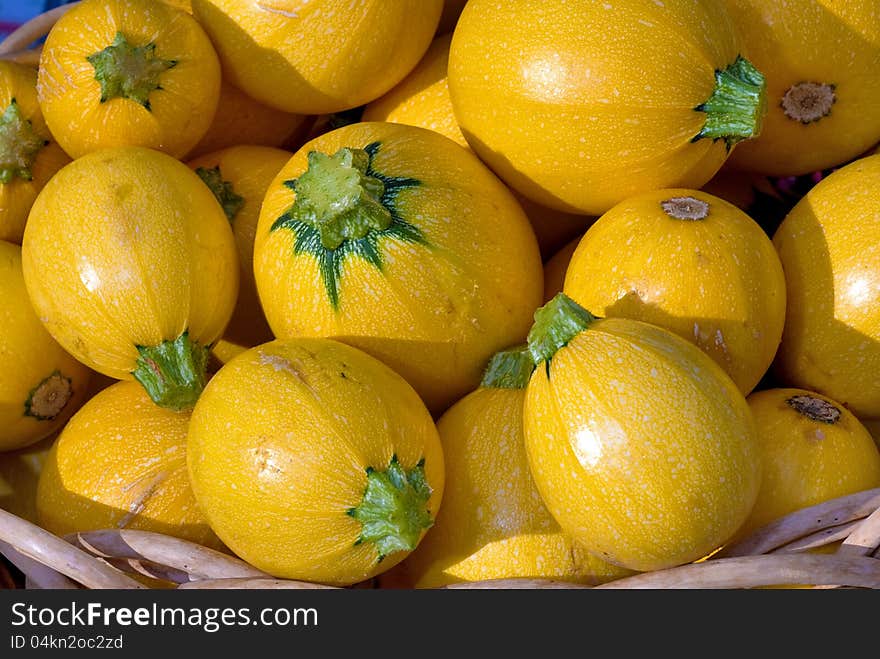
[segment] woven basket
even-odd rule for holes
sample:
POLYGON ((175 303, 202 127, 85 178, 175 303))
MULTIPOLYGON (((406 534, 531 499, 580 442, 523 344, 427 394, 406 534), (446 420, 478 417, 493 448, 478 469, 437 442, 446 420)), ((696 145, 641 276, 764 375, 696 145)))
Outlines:
MULTIPOLYGON (((840 498, 796 512, 767 525, 749 537, 700 562, 623 578, 593 588, 746 588, 808 584, 818 588, 880 588, 880 487, 840 498), (813 553, 809 550, 840 542, 835 553, 813 553)), ((152 587, 194 589, 324 589, 333 587, 312 583, 277 579, 232 556, 184 540, 156 533, 119 529, 96 530, 61 538, 0 508, 0 553, 25 576, 25 589, 143 589, 152 587)), ((78 3, 73 3, 55 8, 28 21, 0 43, 0 58, 37 66, 41 49, 33 45, 47 34, 59 17, 78 3)), ((460 583, 446 587, 458 589, 591 588, 580 584, 538 579, 507 579, 491 581, 460 583)), ((0 589, 18 586, 0 561, 0 589)), ((353 587, 381 587, 380 578, 353 587)))

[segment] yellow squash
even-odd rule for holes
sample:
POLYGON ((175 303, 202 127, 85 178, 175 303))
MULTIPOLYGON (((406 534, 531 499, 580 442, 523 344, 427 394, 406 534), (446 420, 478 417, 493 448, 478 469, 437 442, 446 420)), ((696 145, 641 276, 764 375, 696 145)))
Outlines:
POLYGON ((321 336, 336 338, 367 351, 401 373, 419 393, 435 414, 477 386, 485 364, 496 351, 523 341, 543 291, 543 274, 536 238, 519 204, 507 188, 470 152, 434 131, 394 123, 363 122, 336 129, 302 146, 269 188, 262 206, 254 252, 254 268, 258 292, 269 323, 276 337, 321 336))
POLYGON ((880 4, 873 0, 802 0, 792 3, 781 0, 724 0, 729 12, 741 35, 745 54, 766 75, 768 110, 761 136, 737 148, 730 161, 738 168, 775 176, 797 175, 833 167, 854 159, 880 140, 880 24, 880 4))
POLYGON ((528 350, 516 349, 497 353, 490 362, 480 386, 451 407, 437 422, 446 468, 446 484, 442 506, 435 524, 414 553, 403 563, 416 588, 434 588, 458 582, 511 578, 546 578, 594 585, 627 575, 631 572, 608 563, 590 554, 563 532, 547 510, 531 478, 525 448, 522 413, 526 386, 534 366, 528 350))
POLYGON ((563 291, 566 272, 572 257, 583 236, 578 236, 573 239, 549 259, 545 262, 544 269, 544 303, 550 301, 555 295, 563 291))
POLYGON ((764 82, 761 73, 743 57, 738 39, 723 6, 713 0, 617 0, 609 3, 592 0, 511 0, 500 5, 493 0, 469 0, 454 31, 449 58, 449 87, 456 117, 469 144, 502 179, 525 196, 545 206, 597 216, 628 196, 654 189, 672 187, 699 188, 717 172, 737 143, 758 134, 764 112, 764 82))
POLYGON ((725 370, 746 396, 759 382, 772 363, 781 339, 786 310, 785 277, 772 241, 755 222, 735 206, 707 193, 685 189, 667 189, 641 194, 617 204, 588 229, 575 252, 566 272, 564 292, 597 316, 634 318, 669 329, 698 346, 725 370))
POLYGON ((33 444, 61 427, 84 401, 91 371, 65 351, 47 332, 33 308, 27 292, 23 275, 21 248, 17 245, 0 240, 0 452, 13 450, 33 444))
POLYGON ((213 376, 193 412, 187 447, 190 478, 198 502, 216 533, 233 552, 254 566, 279 577, 342 585, 364 581, 394 566, 415 549, 436 516, 443 495, 444 465, 440 440, 430 414, 411 387, 396 373, 362 351, 329 339, 281 339, 252 348, 231 360, 213 376))
POLYGON ((527 387, 524 414, 525 439, 531 473, 547 508, 563 529, 593 553, 617 565, 640 571, 661 569, 702 559, 724 545, 745 521, 755 501, 760 483, 760 464, 755 425, 744 397, 724 371, 698 348, 665 329, 627 318, 597 319, 562 293, 536 313, 536 322, 529 335, 529 347, 537 364, 527 387))
MULTIPOLYGON (((465 147, 469 148, 455 117, 447 83, 447 65, 452 34, 437 36, 418 65, 404 80, 383 96, 367 105, 364 109, 362 117, 364 121, 387 121, 422 127, 441 133, 465 147)), ((547 258, 574 236, 583 233, 593 218, 581 214, 569 213, 545 207, 530 200, 514 190, 514 194, 528 217, 536 234, 542 255, 547 258)))
POLYGON ((238 252, 240 268, 240 286, 235 310, 222 339, 213 347, 213 353, 224 363, 243 350, 274 338, 266 320, 258 297, 253 272, 253 248, 262 201, 270 184, 293 154, 283 150, 265 146, 243 145, 232 147, 204 155, 187 163, 209 187, 222 206, 232 227, 238 252))
POLYGON ((235 146, 244 145, 256 145, 283 148, 298 147, 305 133, 315 120, 311 117, 281 111, 260 103, 224 80, 221 84, 217 109, 210 126, 200 141, 189 153, 187 157, 192 158, 235 146))
POLYGON ((82 407, 64 428, 45 460, 37 488, 37 514, 42 527, 58 535, 113 528, 153 531, 185 539, 214 548, 222 547, 197 505, 188 480, 186 457, 186 440, 190 414, 177 413, 155 406, 137 382, 117 382, 99 393, 82 407))
POLYGON ((835 401, 806 390, 790 388, 776 388, 753 392, 747 400, 757 426, 762 468, 762 481, 757 500, 748 519, 738 535, 744 535, 797 510, 868 489, 880 488, 880 453, 868 431, 851 412, 835 401))
POLYGON ((39 103, 49 129, 66 152, 75 158, 100 148, 134 145, 158 149, 178 158, 184 156, 202 139, 211 123, 218 102, 220 83, 219 61, 210 40, 194 18, 182 10, 154 0, 84 0, 59 19, 49 32, 41 55, 38 80, 39 103))
POLYGON ((793 208, 773 237, 785 272, 788 300, 785 326, 776 364, 779 376, 786 385, 814 391, 834 399, 860 417, 880 417, 880 227, 877 219, 880 215, 880 156, 875 155, 855 161, 824 178, 793 208))
POLYGON ((161 152, 139 147, 121 147, 97 151, 75 160, 57 173, 38 196, 30 215, 22 246, 24 278, 30 298, 49 333, 78 360, 115 379, 138 379, 158 404, 176 409, 190 407, 204 385, 207 349, 220 338, 231 316, 238 292, 239 263, 232 230, 220 204, 198 176, 181 162, 161 152))
POLYGON ((356 3, 339 0, 192 0, 194 15, 206 29, 218 51, 228 80, 256 100, 282 111, 303 114, 325 114, 360 106, 384 94, 407 75, 416 65, 428 47, 437 27, 443 4, 442 0, 363 0, 356 3))
POLYGON ((37 194, 56 171, 71 160, 68 155, 59 147, 50 134, 39 107, 36 88, 37 74, 33 68, 10 61, 0 61, 0 239, 20 244, 29 211, 37 194))

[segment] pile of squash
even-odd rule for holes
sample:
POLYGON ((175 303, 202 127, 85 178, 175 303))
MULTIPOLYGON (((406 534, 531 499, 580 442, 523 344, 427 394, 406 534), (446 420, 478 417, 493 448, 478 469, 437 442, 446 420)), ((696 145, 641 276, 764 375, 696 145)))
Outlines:
POLYGON ((869 155, 880 139, 880 4, 872 0, 542 0, 370 0, 354 3, 337 0, 83 0, 58 13, 33 66, 3 56, 0 77, 0 506, 60 536, 111 527, 155 531, 226 552, 277 578, 348 587, 377 577, 384 587, 424 588, 488 579, 539 578, 596 585, 631 575, 703 561, 789 512, 880 486, 880 375, 880 155, 869 155))

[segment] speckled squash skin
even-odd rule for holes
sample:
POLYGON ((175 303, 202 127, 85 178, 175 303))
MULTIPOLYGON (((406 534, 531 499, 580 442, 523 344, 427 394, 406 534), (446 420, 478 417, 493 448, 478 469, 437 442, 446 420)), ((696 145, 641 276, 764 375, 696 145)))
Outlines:
POLYGON ((38 193, 55 172, 71 160, 50 135, 37 100, 36 84, 37 78, 35 69, 9 61, 0 61, 0 116, 5 114, 14 100, 22 118, 29 122, 34 135, 44 141, 44 145, 33 155, 29 171, 30 179, 15 175, 6 183, 0 182, 0 240, 20 244, 29 211, 38 193))
POLYGON ((0 240, 0 355, 0 452, 18 449, 35 443, 61 428, 84 401, 91 374, 90 370, 64 350, 47 332, 33 308, 27 292, 22 271, 21 247, 0 240))
POLYGON ((437 27, 443 4, 442 0, 397 0, 391 3, 380 0, 370 0, 354 3, 343 0, 259 0, 192 0, 194 15, 206 29, 218 51, 228 80, 258 101, 280 110, 301 114, 326 114, 360 106, 382 95, 403 79, 415 66, 428 47, 437 27))
POLYGON ((532 476, 550 512, 563 528, 590 551, 614 564, 641 571, 657 570, 701 559, 722 546, 748 517, 760 485, 760 464, 754 423, 744 397, 720 367, 695 346, 664 329, 635 320, 612 318, 593 322, 546 362, 539 363, 528 384, 524 412, 526 445, 532 476))
POLYGON ((224 212, 206 185, 185 164, 159 151, 137 147, 99 150, 75 160, 57 173, 38 196, 29 218, 22 247, 24 277, 29 296, 46 329, 71 354, 94 369, 116 379, 131 379, 139 356, 137 346, 153 346, 179 338, 185 330, 200 346, 209 346, 221 336, 231 316, 238 292, 239 266, 234 237, 224 212))
POLYGON ((425 479, 432 492, 425 505, 433 518, 441 505, 444 486, 443 452, 434 422, 412 388, 389 368, 355 348, 327 339, 278 340, 252 348, 229 361, 210 381, 194 409, 188 437, 188 460, 190 477, 198 502, 219 537, 238 555, 256 567, 279 577, 342 585, 363 581, 394 566, 407 556, 407 551, 392 552, 379 562, 375 543, 357 542, 364 526, 348 512, 364 499, 368 466, 382 471, 395 454, 406 470, 424 460, 425 479))
POLYGON ((439 420, 437 425, 444 451, 446 482, 443 504, 434 526, 416 550, 406 561, 406 572, 418 588, 434 588, 458 582, 508 578, 544 578, 597 585, 632 573, 593 556, 563 532, 547 510, 531 478, 525 448, 522 410, 525 397, 525 389, 480 387, 452 406, 439 420))
MULTIPOLYGON (((447 82, 447 71, 450 43, 453 35, 449 33, 437 37, 415 69, 401 82, 385 95, 367 105, 362 115, 363 121, 387 121, 417 126, 439 132, 465 147, 470 148, 460 129, 454 113, 447 82)), ((543 258, 548 258, 571 238, 584 231, 594 218, 580 214, 566 212, 541 206, 516 191, 512 190, 533 226, 543 258)))
POLYGON ((566 271, 564 292, 597 316, 634 318, 669 329, 698 346, 731 376, 745 396, 758 384, 772 363, 782 336, 786 307, 785 278, 779 258, 770 239, 754 221, 735 206, 715 196, 695 190, 669 189, 640 194, 616 205, 592 225, 581 240, 566 271), (702 219, 677 219, 663 209, 677 199, 689 199, 702 219))
POLYGON ((239 145, 207 154, 186 163, 195 171, 219 169, 219 177, 223 184, 230 186, 228 192, 235 196, 229 209, 234 214, 230 220, 238 253, 240 270, 239 291, 234 312, 221 340, 213 346, 213 353, 224 363, 243 350, 274 338, 264 315, 257 292, 253 271, 253 258, 254 240, 263 199, 270 184, 293 154, 281 149, 252 145, 239 145))
POLYGON ((690 0, 619 0, 615 2, 511 0, 500 5, 493 0, 471 0, 465 7, 454 32, 449 59, 449 85, 456 118, 473 150, 509 185, 544 206, 598 216, 626 197, 652 189, 675 187, 699 188, 714 175, 730 154, 724 140, 692 139, 703 131, 707 114, 694 110, 709 99, 715 85, 715 71, 730 66, 740 53, 740 44, 721 3, 690 0))
POLYGON ((305 133, 315 119, 311 117, 280 111, 260 103, 226 81, 221 81, 219 98, 216 111, 211 124, 203 137, 186 157, 190 159, 235 146, 254 145, 281 148, 298 147, 305 133))
POLYGON ((259 296, 272 331, 277 337, 320 336, 335 338, 362 349, 394 368, 417 390, 433 413, 439 413, 478 385, 485 363, 497 351, 523 341, 543 292, 543 273, 537 243, 531 226, 513 195, 473 154, 438 133, 421 128, 382 122, 359 122, 327 133, 304 145, 287 164, 270 187, 263 202, 254 251, 254 269, 259 296), (272 226, 291 209, 297 195, 288 182, 305 173, 310 150, 332 155, 344 147, 362 148, 377 144, 372 167, 399 187, 392 205, 395 214, 416 230, 407 229, 410 240, 379 232, 377 240, 380 267, 369 261, 374 251, 366 238, 356 242, 358 253, 345 255, 335 280, 339 299, 334 307, 319 260, 327 254, 297 247, 297 230, 272 226))
POLYGON ((731 164, 741 169, 777 176, 804 174, 839 165, 857 157, 880 140, 880 20, 880 3, 845 0, 802 0, 793 3, 780 0, 725 0, 725 4, 742 37, 744 53, 767 77, 768 111, 761 135, 737 148, 731 158, 731 164), (804 123, 788 116, 783 102, 791 86, 804 82, 834 86, 834 100, 827 115, 804 123))
POLYGON ((788 385, 815 391, 837 401, 860 417, 880 417, 880 293, 880 227, 876 220, 880 213, 880 156, 871 156, 856 161, 836 171, 821 181, 793 208, 772 238, 785 271, 788 300, 785 327, 776 363, 779 376, 788 385))
POLYGON ((757 500, 748 519, 740 530, 741 536, 797 510, 861 491, 880 487, 880 453, 869 432, 854 415, 837 402, 807 390, 791 388, 775 388, 752 393, 747 399, 756 423, 762 466, 762 481, 757 500), (819 401, 820 420, 798 411, 789 401, 796 405, 807 398, 819 401))
POLYGON ((63 429, 46 458, 37 486, 37 512, 41 527, 61 536, 72 533, 112 528, 132 529, 158 532, 219 549, 222 545, 199 510, 188 480, 186 461, 186 438, 190 415, 163 409, 155 405, 137 382, 118 382, 103 390, 85 404, 63 429))
POLYGON ((206 133, 216 109, 220 87, 220 67, 216 52, 202 27, 183 10, 152 0, 85 0, 61 17, 50 31, 42 51, 38 79, 38 97, 47 125, 58 142, 70 156, 76 158, 97 149, 128 145, 143 146, 163 151, 177 158, 184 157, 206 133), (96 78, 96 68, 87 58, 109 47, 120 32, 133 47, 155 44, 154 58, 175 63, 158 76, 159 88, 148 93, 148 106, 128 97, 112 96, 102 102, 102 85, 96 78))

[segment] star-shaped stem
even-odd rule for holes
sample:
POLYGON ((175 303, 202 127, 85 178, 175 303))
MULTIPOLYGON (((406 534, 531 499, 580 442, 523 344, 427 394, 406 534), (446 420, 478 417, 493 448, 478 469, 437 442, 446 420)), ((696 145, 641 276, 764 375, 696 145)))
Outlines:
POLYGON ((316 152, 309 154, 309 169, 297 179, 285 181, 285 185, 296 192, 296 198, 292 206, 274 222, 270 230, 288 229, 294 232, 294 254, 309 253, 315 258, 332 308, 338 309, 340 301, 340 280, 346 258, 359 257, 382 271, 381 241, 392 239, 403 242, 427 245, 427 241, 419 228, 404 219, 397 204, 399 192, 421 185, 415 178, 387 176, 373 168, 373 161, 381 146, 377 141, 361 149, 343 148, 332 156, 316 152))
POLYGON ((433 525, 433 518, 426 505, 431 495, 431 489, 426 480, 423 459, 412 469, 406 472, 395 455, 386 470, 378 470, 371 467, 366 468, 367 484, 362 501, 358 506, 349 510, 348 514, 362 523, 363 529, 355 544, 371 542, 377 546, 377 562, 381 562, 387 555, 399 551, 412 551, 417 545, 424 531, 433 525))
POLYGON ((15 176, 26 181, 32 180, 32 165, 38 153, 48 142, 34 131, 31 121, 24 117, 14 97, 0 119, 0 183, 10 183, 15 176))
POLYGON ((156 56, 154 43, 149 43, 143 46, 132 46, 123 34, 119 31, 111 45, 98 52, 91 55, 86 58, 95 69, 95 78, 101 85, 101 103, 114 98, 131 99, 150 111, 149 95, 154 91, 160 89, 160 75, 176 65, 177 61, 161 59, 156 56))

